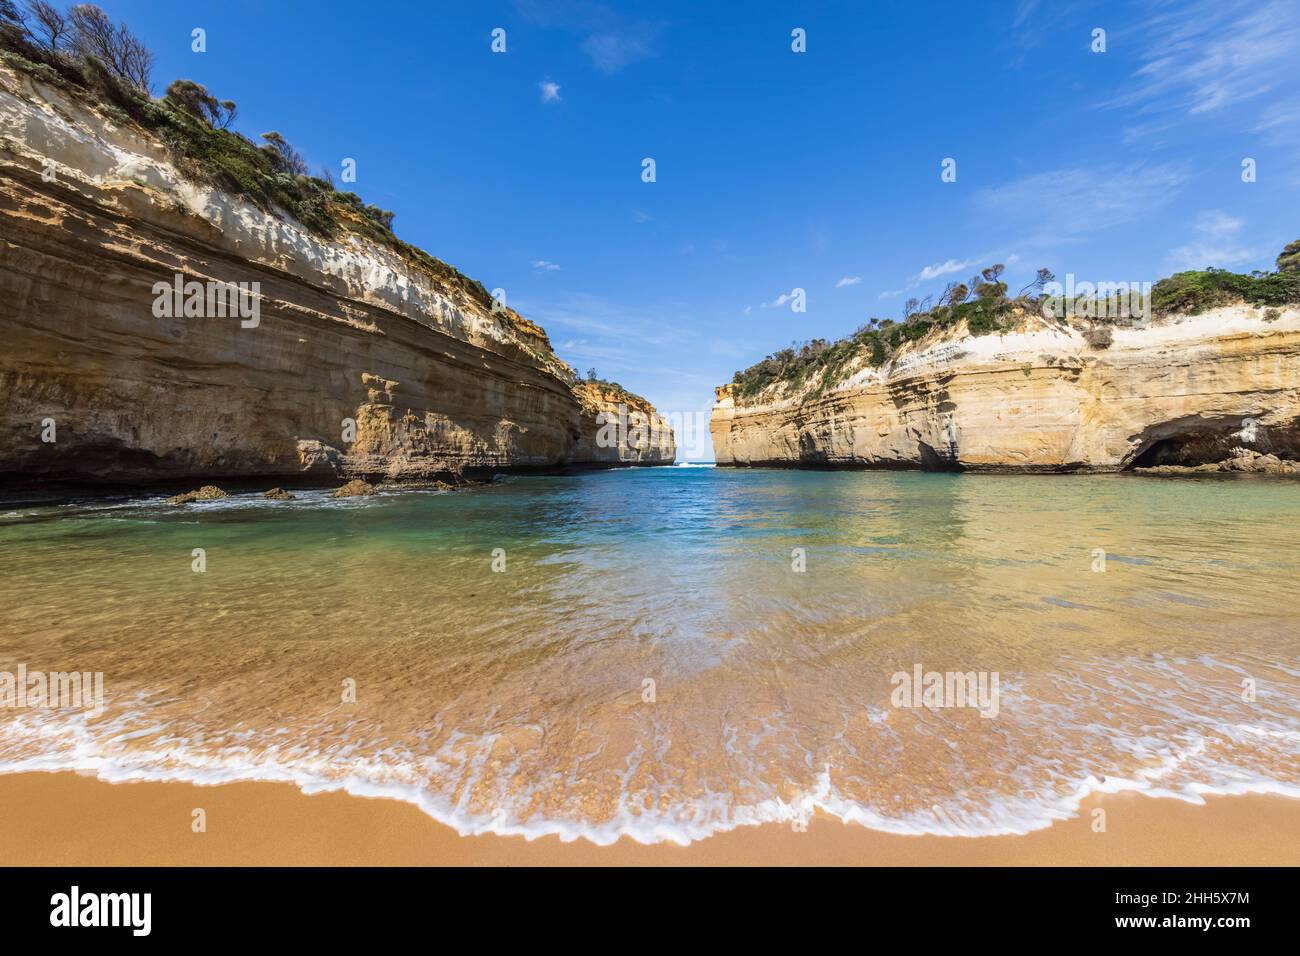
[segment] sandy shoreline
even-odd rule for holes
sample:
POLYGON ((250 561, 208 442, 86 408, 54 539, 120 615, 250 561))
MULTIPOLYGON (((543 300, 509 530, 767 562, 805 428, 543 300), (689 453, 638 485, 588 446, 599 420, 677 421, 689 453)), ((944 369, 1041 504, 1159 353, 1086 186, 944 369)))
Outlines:
POLYGON ((239 783, 200 787, 182 783, 107 783, 71 772, 0 775, 0 865, 946 865, 1300 865, 1300 802, 1272 796, 1211 797, 1203 806, 1133 794, 1099 795, 1087 801, 1078 817, 1024 836, 974 838, 890 835, 826 818, 813 819, 804 833, 777 824, 742 828, 684 847, 664 844, 647 847, 625 839, 607 848, 585 842, 563 843, 557 838, 463 837, 406 803, 334 793, 306 795, 288 783, 239 783), (1092 809, 1106 810, 1106 833, 1092 832, 1092 809), (207 833, 192 832, 193 809, 206 811, 207 833))

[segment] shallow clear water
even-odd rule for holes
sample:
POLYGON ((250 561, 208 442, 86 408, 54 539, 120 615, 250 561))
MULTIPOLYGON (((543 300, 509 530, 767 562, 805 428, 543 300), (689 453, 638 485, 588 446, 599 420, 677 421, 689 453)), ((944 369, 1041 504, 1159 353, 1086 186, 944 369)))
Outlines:
POLYGON ((1202 792, 1274 791, 1300 796, 1300 631, 1294 612, 1300 569, 1300 482, 1251 478, 1180 480, 1118 476, 1004 476, 661 468, 505 480, 458 493, 410 492, 336 502, 316 491, 284 504, 249 496, 175 509, 156 499, 0 510, 0 671, 103 671, 108 707, 99 717, 72 708, 0 708, 0 770, 77 767, 111 779, 276 779, 407 799, 463 831, 688 841, 743 823, 796 818, 817 810, 895 832, 1019 833, 1073 812, 1088 790, 1131 788, 1194 799, 1202 792), (893 674, 922 670, 998 675, 996 716, 968 707, 895 707, 893 674), (192 549, 206 550, 206 572, 192 571, 192 549), (504 549, 505 572, 493 571, 493 549, 504 549))

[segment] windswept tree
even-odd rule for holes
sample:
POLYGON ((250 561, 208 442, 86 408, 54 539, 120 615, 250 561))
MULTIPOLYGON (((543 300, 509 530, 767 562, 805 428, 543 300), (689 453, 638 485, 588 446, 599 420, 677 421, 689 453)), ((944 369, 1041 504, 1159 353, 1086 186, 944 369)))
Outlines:
POLYGON ((1300 239, 1288 244, 1277 258, 1276 263, 1279 272, 1288 273, 1300 272, 1300 239))
MULTIPOLYGON (((236 102, 228 99, 219 101, 219 105, 222 110, 222 115, 220 119, 216 124, 217 128, 224 129, 228 129, 231 125, 238 114, 236 102)), ((332 179, 329 179, 331 186, 333 185, 332 179)))
POLYGON ((1000 281, 1000 277, 1006 266, 1002 264, 996 264, 982 270, 980 278, 984 279, 976 284, 974 292, 980 299, 993 300, 1002 298, 1007 290, 1006 283, 1000 281))
POLYGON ((53 54, 65 49, 70 39, 71 29, 67 16, 52 4, 43 0, 29 0, 29 10, 31 21, 27 26, 28 31, 35 43, 47 52, 53 54))
POLYGON ((227 129, 236 114, 236 104, 232 101, 219 101, 202 85, 190 80, 177 80, 168 86, 165 97, 200 120, 217 129, 227 129))
POLYGON ((1027 295, 1034 296, 1039 296, 1047 283, 1055 280, 1055 274, 1046 268, 1041 268, 1037 270, 1035 279, 1025 286, 1018 294, 1017 298, 1022 298, 1027 295))
POLYGON ((95 4, 83 3, 72 7, 68 13, 71 51, 78 55, 96 60, 117 77, 147 96, 151 89, 153 59, 152 54, 124 23, 114 25, 106 13, 95 4))
POLYGON ((911 297, 904 302, 902 309, 903 318, 907 319, 917 312, 920 302, 915 297, 911 297))
POLYGON ((296 175, 307 175, 308 167, 301 154, 279 133, 274 130, 261 135, 266 142, 261 148, 270 156, 273 165, 278 171, 296 175))
POLYGON ((371 219, 378 223, 386 229, 391 231, 395 217, 394 211, 384 209, 373 204, 368 204, 365 208, 368 215, 371 219))

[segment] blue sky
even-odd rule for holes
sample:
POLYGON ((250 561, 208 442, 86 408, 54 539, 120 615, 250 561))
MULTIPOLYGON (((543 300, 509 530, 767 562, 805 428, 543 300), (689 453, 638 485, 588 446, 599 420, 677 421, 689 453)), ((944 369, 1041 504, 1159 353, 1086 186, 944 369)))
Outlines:
MULTIPOLYGON (((898 317, 903 302, 1002 261, 1014 292, 1042 265, 1091 281, 1149 281, 1188 267, 1270 268, 1281 246, 1300 236, 1300 7, 1294 0, 1100 3, 914 3, 488 2, 305 2, 102 0, 103 8, 127 21, 155 52, 157 93, 173 78, 191 78, 239 104, 238 129, 253 138, 277 129, 317 168, 355 157, 362 198, 395 211, 397 234, 506 294, 510 304, 546 327, 561 357, 647 396, 663 411, 707 421, 715 384, 790 341, 843 336, 872 316, 898 317), (796 314, 781 297, 804 288, 808 310, 796 314), (207 31, 207 53, 190 51, 194 27, 207 31), (507 53, 491 53, 491 32, 505 29, 507 53), (956 182, 940 181, 944 158, 957 161, 956 182), (791 51, 794 28, 806 30, 807 52, 791 51), (1241 162, 1255 159, 1257 181, 1243 183, 1241 162), (645 157, 656 160, 656 182, 641 181, 645 157), (1091 52, 1095 28, 1105 29, 1106 52, 1091 52)), ((706 432, 686 457, 711 458, 706 432)))

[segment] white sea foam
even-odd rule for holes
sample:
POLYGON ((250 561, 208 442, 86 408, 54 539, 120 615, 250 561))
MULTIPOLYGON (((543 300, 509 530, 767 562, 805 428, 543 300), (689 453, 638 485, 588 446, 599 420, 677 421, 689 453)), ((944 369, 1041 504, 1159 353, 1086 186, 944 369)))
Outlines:
MULTIPOLYGON (((435 752, 419 755, 399 746, 343 757, 338 748, 314 745, 296 754, 297 736, 284 727, 235 735, 245 743, 216 749, 195 745, 151 719, 149 702, 140 697, 112 718, 92 723, 84 714, 24 713, 0 725, 0 773, 76 770, 108 782, 179 781, 200 785, 253 781, 292 783, 308 794, 331 791, 409 802, 462 835, 545 836, 609 845, 623 836, 644 844, 667 842, 684 845, 742 826, 789 823, 821 814, 890 834, 976 837, 1026 834, 1077 816, 1084 801, 1094 794, 1129 792, 1199 804, 1214 795, 1271 794, 1300 800, 1300 784, 1251 770, 1212 751, 1208 737, 1182 729, 1166 737, 1133 738, 1100 724, 1070 728, 1106 739, 1117 756, 1129 750, 1133 765, 1125 774, 1059 773, 1019 792, 959 791, 928 809, 904 811, 855 798, 835 782, 844 774, 863 774, 866 763, 837 767, 823 763, 802 789, 745 800, 735 794, 757 790, 752 779, 733 790, 709 790, 690 799, 650 800, 651 810, 635 810, 629 783, 644 767, 663 769, 672 743, 667 724, 637 741, 625 759, 616 809, 600 821, 568 815, 523 815, 536 793, 534 786, 520 785, 520 760, 488 763, 500 735, 452 732, 435 752), (481 786, 496 794, 488 809, 469 807, 467 794, 481 786)), ((764 718, 755 732, 739 739, 732 727, 722 745, 743 776, 749 759, 788 729, 778 718, 764 718)), ((1297 731, 1283 727, 1205 720, 1211 735, 1266 741, 1292 751, 1297 731)), ((867 715, 874 725, 886 719, 884 711, 867 715)))

